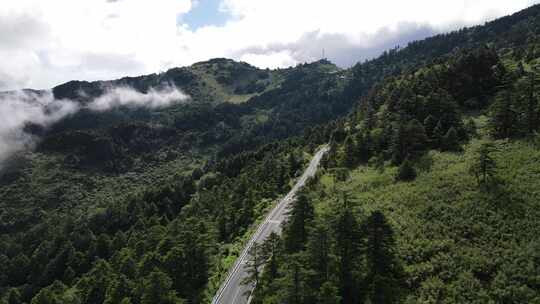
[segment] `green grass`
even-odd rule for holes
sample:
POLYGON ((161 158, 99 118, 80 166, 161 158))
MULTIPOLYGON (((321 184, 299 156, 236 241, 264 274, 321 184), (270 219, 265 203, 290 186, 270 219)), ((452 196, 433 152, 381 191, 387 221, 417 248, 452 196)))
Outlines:
POLYGON ((417 179, 409 183, 394 181, 396 167, 386 167, 383 173, 368 167, 361 167, 351 172, 350 180, 339 182, 327 173, 320 178, 321 196, 316 207, 318 212, 332 212, 335 202, 342 192, 347 193, 353 209, 361 216, 376 210, 382 210, 394 228, 398 254, 402 261, 408 276, 407 283, 411 291, 408 300, 412 303, 436 303, 438 298, 451 302, 468 303, 472 302, 487 303, 489 299, 501 300, 512 295, 512 299, 531 300, 537 291, 534 286, 540 282, 540 269, 538 261, 539 254, 536 249, 540 243, 540 150, 535 144, 525 141, 496 141, 499 151, 495 156, 498 166, 498 176, 502 184, 490 193, 479 190, 475 178, 469 174, 468 168, 482 139, 473 139, 463 153, 443 153, 432 151, 421 161, 417 179))

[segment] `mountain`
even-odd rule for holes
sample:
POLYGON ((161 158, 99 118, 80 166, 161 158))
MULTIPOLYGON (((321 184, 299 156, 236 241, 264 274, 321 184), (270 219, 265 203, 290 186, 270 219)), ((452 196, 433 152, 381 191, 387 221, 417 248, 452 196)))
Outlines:
POLYGON ((270 86, 276 84, 278 76, 272 71, 259 69, 243 62, 236 62, 232 60, 223 58, 218 58, 204 62, 200 62, 188 67, 175 68, 159 74, 153 74, 136 77, 128 77, 116 80, 91 82, 81 81, 73 81, 54 87, 52 90, 56 98, 61 99, 65 98, 77 100, 84 102, 103 94, 108 87, 129 86, 141 92, 147 92, 150 88, 154 88, 164 84, 177 86, 190 95, 195 101, 212 103, 229 102, 236 103, 246 101, 251 95, 262 92, 270 86))
MULTIPOLYGON (((257 282, 252 303, 460 303, 532 303, 539 301, 540 287, 536 280, 540 271, 538 256, 539 199, 538 132, 540 128, 540 83, 538 43, 540 25, 538 6, 514 15, 476 27, 414 43, 405 49, 384 55, 398 66, 408 64, 406 54, 414 58, 425 58, 447 49, 452 52, 387 73, 388 77, 372 86, 347 117, 337 121, 330 138, 330 152, 324 163, 326 168, 291 208, 282 238, 272 237, 262 244, 260 252, 252 255, 251 261, 268 259, 262 263, 265 270, 257 279, 252 274, 250 282, 257 282), (420 50, 430 50, 428 55, 420 50)), ((366 75, 365 66, 357 65, 355 78, 366 75)))
MULTIPOLYGON (((4 167, 2 201, 19 208, 28 204, 33 211, 42 209, 57 208, 61 205, 76 209, 95 204, 96 196, 106 193, 112 196, 116 195, 114 188, 118 186, 135 189, 153 182, 160 183, 181 171, 192 170, 192 165, 200 165, 217 155, 227 155, 256 148, 264 143, 297 134, 305 127, 330 120, 347 111, 348 107, 337 102, 327 103, 330 92, 323 86, 334 86, 340 79, 338 75, 329 72, 339 70, 328 62, 319 62, 278 71, 259 70, 246 64, 223 59, 216 59, 186 68, 174 69, 159 75, 151 75, 105 82, 71 82, 55 87, 52 91, 56 98, 75 100, 84 104, 106 92, 106 88, 128 86, 142 93, 162 83, 173 84, 191 95, 191 102, 155 109, 121 107, 102 112, 83 109, 44 130, 38 127, 29 129, 40 138, 34 151, 19 155, 14 169, 4 167), (266 88, 258 93, 250 93, 250 102, 232 103, 220 101, 219 96, 246 96, 234 95, 234 91, 247 92, 246 86, 259 82, 263 74, 268 76, 265 80, 266 88), (201 86, 212 87, 211 94, 199 94, 196 89, 201 86), (21 198, 22 189, 31 187, 32 191, 21 198), (63 177, 53 174, 53 167, 63 177), (234 81, 226 80, 235 74, 234 81), (63 199, 57 200, 60 192, 63 199), (191 78, 184 75, 198 75, 191 78)), ((25 222, 25 216, 16 216, 16 222, 25 222)))
POLYGON ((522 12, 477 26, 411 43, 406 48, 389 50, 377 58, 344 70, 325 60, 279 70, 265 70, 227 59, 215 59, 157 74, 95 82, 72 81, 51 89, 52 98, 76 103, 80 109, 49 125, 27 124, 23 132, 33 137, 35 147, 14 155, 0 173, 0 296, 9 302, 54 303, 207 303, 257 223, 280 195, 286 192, 319 144, 330 143, 331 148, 323 170, 294 205, 282 237, 271 240, 275 250, 253 296, 256 303, 311 303, 480 302, 510 303, 538 301, 538 200, 537 132, 539 127, 538 82, 540 6, 534 6, 522 12), (122 105, 96 111, 90 105, 117 88, 129 88, 137 97, 169 86, 190 96, 190 100, 153 108, 122 105))

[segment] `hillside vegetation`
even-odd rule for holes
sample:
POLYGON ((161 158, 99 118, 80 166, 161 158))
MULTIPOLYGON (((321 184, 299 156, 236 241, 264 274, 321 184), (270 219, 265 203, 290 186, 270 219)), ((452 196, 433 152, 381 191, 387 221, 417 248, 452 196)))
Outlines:
POLYGON ((413 181, 396 181, 399 167, 387 165, 378 168, 362 165, 353 170, 342 172, 333 168, 322 172, 306 192, 302 209, 297 204, 282 240, 267 240, 278 244, 272 253, 275 257, 265 266, 275 268, 274 273, 263 273, 255 294, 261 302, 271 303, 298 298, 300 303, 334 303, 339 299, 349 301, 345 303, 362 303, 368 299, 374 303, 534 303, 540 300, 538 278, 540 272, 539 247, 540 208, 539 175, 540 146, 538 141, 519 140, 515 141, 499 140, 492 142, 497 149, 493 156, 496 166, 496 184, 485 190, 470 171, 476 161, 480 147, 491 139, 474 137, 460 152, 430 151, 414 164, 418 177, 413 181), (304 236, 298 233, 299 222, 303 223, 304 236), (296 218, 298 210, 312 210, 296 218), (351 252, 344 252, 346 244, 351 252))
MULTIPOLYGON (((371 88, 351 114, 336 123, 330 139, 331 150, 324 163, 326 168, 294 204, 282 237, 273 236, 261 245, 260 256, 252 255, 252 259, 264 260, 264 271, 249 278, 258 285, 253 295, 255 303, 533 303, 539 302, 540 286, 538 280, 540 271, 538 227, 540 223, 538 211, 539 137, 540 120, 538 62, 536 17, 523 20, 506 28, 512 35, 500 34, 489 43, 456 50, 436 59, 386 78, 371 88)), ((515 21, 517 16, 528 16, 536 7, 517 15, 443 37, 465 38, 483 33, 481 40, 491 36, 490 30, 498 30, 497 25, 515 21)), ((444 40, 442 35, 410 46, 415 47, 444 40)))
POLYGON ((163 73, 103 82, 70 82, 52 89, 56 98, 68 98, 84 104, 111 86, 129 86, 142 93, 165 84, 178 87, 193 97, 191 102, 158 109, 115 108, 104 112, 81 111, 46 129, 28 127, 41 138, 34 151, 21 152, 0 174, 0 298, 7 303, 144 303, 208 303, 255 225, 298 176, 317 147, 328 142, 332 148, 323 162, 324 169, 293 205, 282 236, 272 235, 261 247, 265 270, 249 280, 257 282, 253 303, 539 303, 538 178, 540 99, 540 5, 518 13, 486 24, 415 42, 405 48, 391 50, 376 58, 343 71, 326 60, 279 70, 263 70, 227 59, 216 59, 163 73))

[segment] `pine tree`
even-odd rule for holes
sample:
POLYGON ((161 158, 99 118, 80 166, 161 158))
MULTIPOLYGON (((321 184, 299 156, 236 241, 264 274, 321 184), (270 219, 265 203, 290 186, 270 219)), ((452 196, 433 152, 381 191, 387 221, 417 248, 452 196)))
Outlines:
POLYGON ((309 294, 308 286, 306 284, 305 279, 306 275, 301 261, 302 257, 297 253, 288 257, 287 267, 283 278, 281 279, 281 283, 284 288, 284 293, 281 295, 282 299, 282 303, 297 304, 302 304, 308 298, 309 294))
POLYGON ((170 304, 178 304, 185 302, 177 296, 175 291, 171 289, 172 285, 171 279, 164 273, 156 269, 143 279, 142 291, 141 300, 141 304, 151 304, 155 303, 170 304))
MULTIPOLYGON (((256 242, 254 242, 249 249, 248 254, 248 259, 245 266, 246 268, 247 276, 242 282, 243 285, 247 285, 251 287, 259 286, 260 277, 262 268, 265 264, 265 260, 261 246, 256 242)), ((249 296, 250 290, 246 296, 249 296)))
POLYGON ((445 133, 444 128, 442 122, 442 121, 439 120, 436 125, 435 129, 433 131, 432 138, 431 136, 431 141, 434 147, 440 148, 442 146, 443 142, 443 138, 446 132, 445 133))
POLYGON ((432 115, 430 113, 424 120, 424 127, 427 135, 429 139, 432 139, 433 134, 438 122, 436 118, 432 115))
POLYGON ((107 288, 105 300, 102 304, 112 304, 119 303, 125 298, 130 296, 133 289, 129 281, 125 275, 120 275, 119 277, 111 282, 107 288))
POLYGON ((368 273, 367 277, 369 297, 372 303, 398 303, 401 295, 404 275, 403 270, 399 264, 394 252, 395 248, 395 244, 393 232, 384 215, 379 211, 374 211, 368 218, 365 225, 365 233, 367 237, 367 251, 368 273))
POLYGON ((161 260, 168 274, 172 280, 173 286, 179 293, 180 296, 190 300, 197 298, 200 291, 207 282, 208 262, 208 257, 206 251, 207 241, 205 238, 204 228, 196 220, 189 219, 185 222, 173 221, 172 225, 178 227, 172 228, 177 236, 178 244, 171 249, 161 260))
POLYGON ((119 269, 120 273, 124 274, 125 275, 130 279, 135 279, 137 275, 137 270, 136 263, 133 257, 134 255, 133 251, 129 248, 125 248, 120 251, 115 259, 117 262, 116 269, 119 269))
POLYGON ((519 133, 526 134, 531 134, 538 129, 538 96, 537 89, 540 76, 539 76, 537 71, 533 69, 533 71, 529 72, 515 83, 515 88, 514 93, 516 101, 515 109, 520 120, 516 121, 520 124, 519 129, 519 133))
POLYGON ((397 173, 396 178, 397 181, 411 181, 415 179, 417 175, 416 171, 407 157, 400 166, 397 173))
POLYGON ((325 282, 319 290, 317 303, 322 304, 336 304, 341 302, 341 298, 339 295, 339 291, 337 287, 331 282, 325 282))
POLYGON ((330 272, 329 268, 331 263, 330 258, 331 241, 328 229, 324 223, 316 223, 311 231, 307 246, 308 261, 310 262, 310 268, 315 272, 314 284, 314 288, 317 289, 321 286, 323 282, 329 280, 330 272))
POLYGON ((461 145, 460 147, 457 131, 453 128, 455 127, 451 127, 448 131, 443 138, 443 146, 444 150, 449 151, 460 151, 461 149, 461 145))
POLYGON ((338 259, 338 277, 340 294, 342 297, 342 304, 349 304, 356 303, 359 296, 357 292, 358 284, 358 280, 354 272, 357 267, 357 265, 360 249, 359 224, 354 216, 348 207, 347 200, 344 198, 344 205, 338 216, 335 228, 336 240, 336 255, 338 259))
POLYGON ((404 126, 400 125, 394 137, 394 140, 392 146, 392 160, 394 164, 398 165, 408 156, 414 157, 426 150, 428 139, 423 125, 417 120, 413 119, 404 126))
MULTIPOLYGON (((285 192, 286 189, 289 176, 287 169, 282 163, 278 163, 277 165, 276 172, 276 182, 278 191, 276 192, 281 193, 285 192)), ((252 209, 254 208, 250 207, 248 208, 252 209)))
POLYGON ((516 111, 514 107, 513 101, 513 97, 509 89, 501 91, 496 95, 495 100, 491 106, 490 109, 489 125, 492 133, 495 138, 507 138, 512 136, 516 134, 516 128, 518 120, 516 111))
POLYGON ((392 163, 398 165, 404 160, 407 154, 406 140, 406 136, 405 127, 400 124, 394 134, 391 145, 392 163))
POLYGON ((76 277, 76 273, 75 272, 71 266, 68 266, 64 272, 63 279, 64 282, 69 285, 73 283, 76 277))
POLYGON ((334 168, 338 166, 337 161, 337 143, 333 140, 331 140, 329 145, 330 147, 329 151, 326 154, 323 159, 324 166, 327 168, 334 168))
POLYGON ((106 259, 109 257, 110 253, 111 242, 110 239, 107 234, 101 233, 98 237, 97 242, 95 248, 95 255, 101 258, 106 259))
POLYGON ((132 304, 131 298, 127 297, 125 298, 123 298, 120 303, 121 304, 132 304))
POLYGON ((496 150, 494 145, 491 143, 484 143, 477 152, 477 156, 474 162, 471 166, 469 170, 476 178, 479 186, 485 186, 489 187, 495 176, 497 167, 494 159, 493 158, 493 154, 496 150))
POLYGON ((538 89, 537 87, 539 82, 540 74, 538 71, 538 66, 534 66, 532 71, 528 75, 528 80, 529 84, 528 88, 527 101, 526 120, 527 120, 528 133, 531 134, 538 129, 539 125, 538 100, 537 94, 538 89))
POLYGON ((32 297, 31 304, 57 304, 56 298, 52 292, 49 288, 45 288, 41 289, 33 298, 32 297))
POLYGON ((310 221, 312 221, 314 214, 313 206, 305 194, 300 193, 297 199, 293 203, 289 213, 289 218, 284 230, 284 234, 285 246, 288 252, 296 252, 303 249, 307 240, 308 235, 307 230, 307 226, 310 221))
POLYGON ((264 242, 261 247, 263 258, 267 261, 266 264, 263 275, 265 280, 271 283, 279 276, 278 270, 279 267, 278 260, 281 253, 281 240, 279 236, 273 231, 264 242))
POLYGON ((406 140, 408 148, 406 154, 415 154, 419 153, 423 151, 427 148, 427 143, 428 141, 427 137, 426 132, 423 125, 417 120, 413 119, 407 124, 406 133, 407 138, 406 140))
POLYGON ((368 161, 371 156, 373 145, 370 135, 368 131, 364 136, 362 132, 358 132, 356 136, 356 143, 358 159, 361 163, 365 163, 368 162, 368 161))
POLYGON ((16 288, 11 288, 8 293, 6 299, 6 304, 21 304, 23 303, 21 297, 21 295, 18 289, 16 288))
POLYGON ((292 150, 290 154, 289 152, 288 160, 289 174, 290 177, 294 177, 299 169, 301 168, 301 161, 298 159, 293 151, 292 150))
POLYGON ((366 103, 365 101, 365 111, 364 126, 367 131, 368 132, 374 129, 376 125, 376 120, 375 111, 371 103, 372 102, 367 101, 366 103))
POLYGON ((476 137, 478 134, 477 127, 475 121, 471 118, 469 119, 468 119, 465 125, 465 129, 469 137, 476 137))
POLYGON ((345 167, 352 168, 356 164, 357 160, 357 158, 354 140, 353 140, 352 136, 347 136, 344 143, 344 149, 343 164, 345 167))

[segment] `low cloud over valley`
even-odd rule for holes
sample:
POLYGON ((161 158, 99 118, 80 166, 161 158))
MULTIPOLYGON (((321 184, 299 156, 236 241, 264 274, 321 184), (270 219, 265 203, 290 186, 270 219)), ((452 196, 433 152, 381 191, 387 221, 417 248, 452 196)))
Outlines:
POLYGON ((65 99, 55 99, 51 91, 42 91, 24 90, 0 93, 0 113, 5 113, 0 121, 0 166, 7 160, 16 153, 33 147, 39 138, 27 130, 32 126, 46 128, 66 117, 74 114, 83 109, 99 112, 105 111, 120 107, 138 107, 152 109, 166 107, 178 103, 186 102, 190 97, 174 86, 167 86, 149 89, 146 93, 139 92, 129 87, 122 86, 106 89, 104 94, 91 100, 83 105, 76 101, 65 99))

